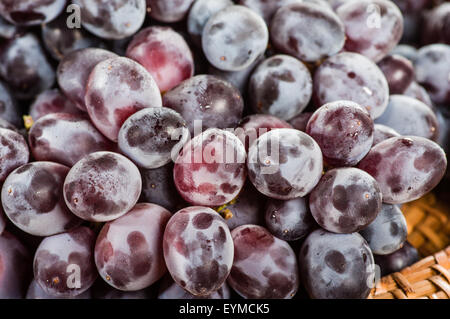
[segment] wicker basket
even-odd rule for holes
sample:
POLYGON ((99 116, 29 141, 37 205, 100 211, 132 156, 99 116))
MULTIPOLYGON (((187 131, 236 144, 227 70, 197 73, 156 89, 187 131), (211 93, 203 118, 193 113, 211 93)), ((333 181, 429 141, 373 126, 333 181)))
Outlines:
POLYGON ((445 249, 431 256, 425 258, 409 267, 406 268, 399 272, 394 273, 384 277, 380 281, 370 294, 369 299, 450 299, 450 246, 445 249))

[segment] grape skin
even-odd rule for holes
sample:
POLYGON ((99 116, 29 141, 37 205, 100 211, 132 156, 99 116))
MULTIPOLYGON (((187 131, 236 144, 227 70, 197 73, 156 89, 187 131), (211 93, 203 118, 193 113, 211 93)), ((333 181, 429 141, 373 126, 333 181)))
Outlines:
POLYGON ((382 124, 375 124, 374 127, 374 137, 373 146, 377 145, 383 141, 388 139, 392 137, 399 137, 400 135, 398 132, 391 128, 382 124))
POLYGON ((233 241, 229 230, 223 219, 213 209, 197 206, 193 206, 181 210, 174 214, 167 224, 164 234, 163 244, 164 258, 168 269, 175 282, 190 293, 199 296, 207 296, 218 290, 224 283, 230 272, 232 266, 234 253, 233 248, 233 241))
POLYGON ((366 171, 376 179, 383 193, 383 202, 391 204, 400 204, 412 201, 421 197, 435 187, 444 176, 447 164, 446 155, 439 145, 426 138, 414 136, 405 136, 401 137, 394 137, 380 143, 373 147, 369 153, 358 165, 359 168, 366 171))
POLYGON ((41 161, 51 161, 63 164, 70 167, 86 155, 99 151, 108 151, 114 148, 113 143, 103 136, 85 116, 62 113, 52 113, 42 117, 34 123, 29 132, 28 138, 32 153, 35 159, 41 161))
POLYGON ((176 187, 183 198, 188 202, 194 205, 213 206, 219 206, 227 203, 236 197, 243 187, 246 178, 245 161, 246 154, 244 146, 234 134, 223 130, 215 129, 209 129, 195 137, 185 145, 179 157, 177 158, 174 169, 174 179, 176 187))
POLYGON ((127 118, 139 110, 148 107, 162 107, 162 102, 161 95, 156 83, 150 74, 139 64, 128 58, 119 57, 102 61, 95 66, 90 75, 86 87, 85 104, 90 117, 95 126, 108 138, 114 142, 117 142, 119 130, 127 118))
POLYGON ((147 10, 152 18, 159 21, 169 23, 177 22, 183 20, 190 8, 194 0, 147 0, 147 7, 151 10, 147 10))
POLYGON ((378 65, 381 70, 384 74, 387 80, 389 86, 389 90, 391 95, 396 94, 403 94, 413 81, 415 77, 413 64, 408 59, 398 55, 388 55, 379 62, 378 65))
POLYGON ((226 71, 239 71, 247 68, 263 54, 267 46, 269 38, 269 33, 266 25, 263 19, 257 14, 246 7, 237 5, 233 5, 225 8, 210 18, 204 28, 202 35, 202 46, 205 56, 212 65, 217 68, 226 71))
POLYGON ((67 298, 63 297, 58 298, 58 297, 47 294, 39 285, 36 281, 36 280, 33 279, 29 285, 25 299, 92 299, 91 297, 91 293, 90 289, 79 295, 72 297, 67 298))
POLYGON ((270 25, 273 17, 278 10, 283 7, 290 4, 295 3, 302 2, 302 0, 262 0, 239 0, 238 3, 249 8, 263 17, 267 25, 270 25))
POLYGON ((63 10, 66 4, 66 0, 4 0, 0 2, 0 14, 7 20, 15 25, 26 26, 33 26, 48 22, 56 18, 63 10))
POLYGON ((307 124, 312 116, 313 114, 313 112, 303 112, 289 121, 290 125, 292 125, 292 127, 303 132, 306 132, 307 124))
POLYGON ((16 126, 18 126, 22 124, 19 112, 15 100, 11 94, 11 93, 5 82, 0 81, 0 118, 5 120, 16 126))
POLYGON ((29 114, 32 118, 34 122, 44 116, 48 114, 59 113, 66 113, 76 115, 84 115, 85 113, 78 108, 76 106, 72 101, 68 99, 57 89, 51 89, 43 92, 39 94, 31 105, 30 104, 29 114))
POLYGON ((420 259, 417 249, 407 242, 405 242, 403 246, 399 249, 391 254, 385 255, 374 255, 375 262, 381 269, 381 276, 385 276, 392 273, 400 271, 409 266, 419 261, 420 259))
POLYGON ((314 188, 319 181, 323 168, 322 154, 319 146, 311 137, 304 133, 293 129, 276 129, 262 135, 251 145, 249 150, 247 164, 250 179, 253 184, 260 192, 269 197, 277 199, 286 200, 305 196, 314 188))
POLYGON ((117 289, 125 291, 137 291, 148 287, 161 278, 166 273, 166 267, 164 263, 162 243, 165 226, 172 215, 169 211, 155 204, 143 203, 139 203, 125 215, 111 222, 105 224, 97 238, 95 249, 95 262, 100 275, 107 283, 117 289))
POLYGON ((311 233, 303 244, 299 256, 300 273, 302 278, 302 282, 312 299, 364 299, 368 297, 371 289, 369 285, 371 278, 375 277, 374 259, 369 247, 363 237, 357 233, 347 234, 336 234, 328 232, 322 229, 318 229, 311 233))
POLYGON ((47 237, 40 244, 36 251, 33 264, 34 274, 34 278, 46 294, 58 297, 73 297, 82 294, 90 288, 96 279, 98 274, 96 270, 93 255, 95 240, 95 234, 89 228, 82 226, 68 232, 47 237), (79 267, 80 288, 72 288, 68 283, 74 283, 71 275, 74 271, 70 266, 75 267, 79 267))
POLYGON ((312 95, 312 77, 305 65, 295 58, 285 55, 275 55, 265 60, 255 69, 250 78, 249 83, 249 103, 255 112, 269 114, 284 120, 289 120, 301 113, 307 107, 312 95))
POLYGON ((422 29, 422 43, 426 44, 435 43, 439 42, 442 43, 450 44, 450 4, 445 2, 428 12, 424 14, 424 25, 422 29))
POLYGON ((60 164, 49 162, 34 162, 20 167, 15 170, 8 176, 3 185, 1 194, 3 209, 6 214, 15 226, 32 235, 39 236, 48 236, 63 232, 80 225, 82 221, 70 212, 65 204, 62 192, 64 180, 70 168, 60 164))
POLYGON ((244 225, 236 228, 231 233, 234 245, 234 260, 230 275, 227 280, 228 283, 238 294, 247 299, 291 299, 297 292, 299 285, 299 277, 297 260, 293 250, 288 243, 275 237, 264 228, 256 225, 244 225))
POLYGON ((425 88, 418 84, 417 82, 413 81, 408 88, 404 91, 403 95, 405 95, 418 100, 424 103, 433 109, 434 105, 428 93, 425 89, 425 88))
POLYGON ((333 55, 339 52, 343 48, 345 41, 344 25, 336 14, 328 8, 311 3, 302 3, 295 2, 295 3, 282 7, 276 13, 270 25, 270 34, 271 40, 275 48, 283 53, 291 55, 303 61, 310 62, 315 62, 333 55))
POLYGON ((1 14, 0 17, 0 37, 7 39, 11 39, 18 33, 19 29, 16 25, 9 23, 8 21, 1 17, 1 14))
POLYGON ((15 169, 27 163, 29 159, 29 149, 27 144, 23 136, 16 132, 8 129, 0 128, 0 183, 4 182, 8 175, 15 169))
POLYGON ((348 100, 357 103, 367 109, 374 120, 383 114, 388 104, 389 90, 386 78, 377 65, 365 57, 357 53, 343 52, 329 58, 323 62, 314 75, 314 96, 317 107, 328 103, 340 100, 348 100))
POLYGON ((140 173, 137 167, 129 160, 125 157, 119 154, 110 152, 96 152, 88 155, 83 158, 72 167, 65 180, 64 187, 64 197, 67 205, 72 212, 79 217, 85 220, 96 222, 105 222, 113 220, 127 213, 136 203, 140 195, 142 184, 140 173))
POLYGON ((170 276, 166 276, 160 285, 158 296, 157 299, 168 299, 172 300, 177 299, 230 299, 230 289, 225 282, 218 290, 207 296, 196 296, 191 294, 185 290, 175 282, 173 280, 170 276))

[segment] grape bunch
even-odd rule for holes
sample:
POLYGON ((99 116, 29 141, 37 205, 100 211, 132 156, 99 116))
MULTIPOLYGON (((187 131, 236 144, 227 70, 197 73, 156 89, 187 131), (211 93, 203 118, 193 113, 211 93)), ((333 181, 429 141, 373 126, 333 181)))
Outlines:
POLYGON ((442 1, 378 0, 0 0, 0 299, 236 299, 367 298, 379 276, 396 272, 420 259, 417 251, 408 241, 408 226, 401 206, 432 192, 443 194, 450 177, 446 162, 450 149, 450 5, 442 1))

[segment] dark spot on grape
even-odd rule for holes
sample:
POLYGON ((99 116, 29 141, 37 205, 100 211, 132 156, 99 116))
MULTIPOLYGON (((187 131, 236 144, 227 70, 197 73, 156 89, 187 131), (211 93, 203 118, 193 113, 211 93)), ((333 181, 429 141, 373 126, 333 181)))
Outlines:
POLYGON ((390 224, 390 234, 394 237, 396 237, 399 233, 399 228, 397 224, 398 223, 392 222, 390 224))
POLYGON ((334 250, 328 252, 325 257, 325 264, 336 272, 340 274, 344 273, 346 270, 346 260, 344 255, 338 251, 334 250))
POLYGON ((212 218, 211 214, 205 213, 200 213, 194 217, 192 222, 194 226, 198 229, 206 229, 210 227, 213 221, 213 216, 212 218))
POLYGON ((349 200, 346 188, 341 185, 339 185, 333 188, 333 204, 335 208, 341 211, 345 211, 347 209, 349 204, 349 200))

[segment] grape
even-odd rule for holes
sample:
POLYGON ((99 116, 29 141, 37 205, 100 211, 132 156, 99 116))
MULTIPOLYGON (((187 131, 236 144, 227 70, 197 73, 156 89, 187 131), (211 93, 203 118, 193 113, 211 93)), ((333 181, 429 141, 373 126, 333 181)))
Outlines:
POLYGON ((80 116, 85 115, 73 102, 69 100, 57 89, 51 89, 43 92, 38 95, 35 100, 30 107, 29 114, 32 118, 34 122, 35 121, 48 114, 59 113, 66 113, 75 115, 80 116))
POLYGON ((375 262, 381 269, 381 276, 385 276, 392 273, 400 271, 409 266, 419 261, 420 259, 417 249, 412 246, 406 241, 403 246, 399 249, 391 254, 385 255, 374 255, 375 262))
POLYGON ((63 10, 66 4, 66 0, 2 0, 0 3, 0 14, 8 21, 17 25, 27 26, 40 25, 38 24, 49 22, 58 16, 63 10))
POLYGON ((402 212, 396 205, 383 204, 381 210, 375 220, 366 228, 360 231, 360 233, 366 240, 373 253, 380 255, 386 255, 394 252, 400 248, 406 240, 407 234, 407 224, 402 212))
POLYGON ((31 260, 29 253, 25 247, 16 237, 5 231, 1 234, 0 239, 0 299, 19 299, 24 297, 29 278, 29 273, 31 269, 31 260))
POLYGON ((325 160, 328 164, 335 166, 355 166, 368 153, 373 143, 373 138, 374 124, 368 112, 356 103, 349 101, 336 101, 322 106, 314 113, 308 122, 306 132, 319 144, 325 160))
POLYGON ((102 135, 85 116, 62 113, 52 113, 44 116, 34 123, 29 132, 29 142, 34 158, 41 161, 51 161, 63 164, 70 167, 86 155, 99 151, 108 151, 114 148, 114 144, 102 135))
POLYGON ((119 131, 118 140, 119 149, 139 166, 147 169, 158 168, 167 164, 171 161, 172 155, 177 153, 189 139, 189 132, 186 123, 179 113, 167 108, 146 108, 134 114, 127 119, 119 131))
POLYGON ((450 44, 450 3, 445 3, 445 2, 440 5, 435 7, 432 11, 425 15, 424 22, 424 26, 422 29, 422 42, 426 44, 441 42, 443 43, 450 44))
POLYGON ((263 54, 267 47, 269 35, 267 27, 263 19, 256 13, 244 6, 233 5, 227 7, 216 14, 209 19, 203 30, 202 37, 202 46, 206 57, 213 66, 219 69, 227 71, 239 71, 247 68, 263 54))
POLYGON ((12 124, 17 126, 21 125, 21 119, 20 114, 17 107, 16 102, 8 88, 6 84, 0 81, 0 118, 6 120, 12 124))
POLYGON ((295 117, 289 121, 290 125, 292 125, 292 127, 303 132, 306 132, 307 124, 312 116, 313 114, 313 112, 304 112, 295 117))
POLYGON ((68 54, 76 50, 92 47, 103 47, 101 40, 91 35, 80 28, 69 28, 66 20, 71 18, 66 14, 61 14, 56 20, 42 25, 42 30, 41 34, 47 51, 58 61, 68 54))
POLYGON ((187 14, 194 0, 147 0, 148 11, 151 17, 159 21, 168 23, 177 22, 183 20, 187 14))
POLYGON ((230 272, 233 261, 233 243, 229 229, 222 218, 210 208, 195 206, 183 209, 174 214, 167 224, 164 234, 163 245, 165 262, 170 273, 175 282, 190 293, 197 296, 207 296, 218 290, 224 283, 230 272))
POLYGON ((227 281, 230 286, 241 296, 248 299, 290 299, 296 294, 299 284, 298 264, 294 252, 288 243, 273 236, 263 227, 255 225, 245 225, 235 228, 231 233, 234 245, 234 260, 230 275, 227 281))
POLYGON ((239 4, 243 5, 249 8, 263 17, 267 25, 270 25, 272 19, 275 14, 280 8, 290 4, 295 3, 302 2, 302 0, 245 0, 238 0, 239 4))
POLYGON ((265 220, 268 230, 275 236, 286 241, 293 241, 301 239, 310 233, 316 226, 309 209, 309 206, 305 198, 298 198, 285 201, 270 199, 266 205, 265 214, 265 220))
POLYGON ((316 186, 322 174, 323 166, 322 155, 319 145, 309 136, 303 132, 292 129, 276 129, 264 134, 260 137, 250 146, 247 164, 249 172, 249 177, 254 186, 262 193, 267 196, 272 198, 286 200, 305 196, 316 186))
POLYGON ((110 152, 95 152, 84 157, 72 167, 67 176, 64 185, 64 197, 67 205, 74 214, 83 219, 96 222, 107 222, 118 218, 128 212, 136 203, 140 195, 142 182, 139 171, 135 165, 125 157, 119 154, 110 152))
POLYGON ((0 38, 11 39, 18 33, 19 29, 18 27, 12 24, 11 24, 0 16, 0 38))
POLYGON ((7 221, 6 222, 6 217, 4 215, 3 208, 2 210, 2 205, 0 205, 0 235, 2 234, 5 229, 7 221))
POLYGON ((366 227, 375 220, 382 207, 382 193, 375 179, 365 172, 356 168, 347 167, 329 170, 322 178, 319 183, 310 195, 309 202, 312 215, 318 224, 323 228, 328 231, 336 233, 351 233, 356 232, 366 227))
POLYGON ((187 30, 193 41, 197 45, 201 47, 201 38, 204 27, 209 19, 215 14, 221 10, 228 6, 233 5, 233 2, 230 0, 217 0, 213 1, 207 0, 196 0, 193 4, 189 12, 187 20, 187 30))
POLYGON ((162 243, 164 231, 166 225, 171 216, 170 212, 163 208, 154 204, 140 203, 125 215, 105 225, 98 236, 95 248, 95 261, 101 277, 109 284, 117 289, 128 291, 136 291, 148 287, 161 278, 166 271, 166 267, 164 263, 162 243))
POLYGON ((399 55, 404 57, 414 63, 417 58, 417 56, 418 52, 416 48, 410 45, 404 44, 399 44, 391 51, 391 55, 399 55))
POLYGON ((364 299, 368 297, 371 289, 372 280, 375 278, 374 263, 374 259, 369 247, 363 237, 357 233, 347 234, 335 234, 319 229, 311 233, 306 239, 302 246, 299 256, 300 273, 302 278, 302 282, 310 297, 314 299, 364 299))
POLYGON ((90 74, 93 68, 100 62, 117 56, 113 53, 102 49, 94 48, 87 48, 74 51, 64 56, 59 65, 57 71, 57 79, 59 86, 64 94, 71 100, 82 110, 86 111, 85 100, 85 88, 90 74))
POLYGON ((149 288, 136 291, 122 291, 114 288, 108 284, 103 280, 97 280, 92 288, 93 292, 93 299, 135 299, 133 300, 140 299, 154 299, 155 292, 153 291, 155 290, 153 286, 149 288))
POLYGON ((64 201, 62 193, 64 180, 70 168, 60 164, 49 162, 34 162, 22 166, 13 171, 7 178, 3 185, 1 194, 3 207, 6 214, 15 226, 28 233, 37 236, 48 236, 63 232, 80 225, 82 221, 69 211, 64 201))
POLYGON ((132 35, 140 29, 144 22, 146 14, 146 5, 145 0, 73 0, 72 2, 80 7, 81 11, 81 23, 85 29, 97 36, 106 39, 122 39, 132 35))
POLYGON ((16 132, 8 129, 0 128, 0 184, 5 181, 8 175, 15 169, 27 163, 29 159, 29 151, 28 146, 23 136, 16 132))
POLYGON ((290 124, 274 116, 265 114, 256 114, 245 117, 241 120, 238 126, 234 131, 235 134, 241 141, 244 144, 247 151, 252 143, 263 134, 270 131, 274 129, 283 128, 293 128, 290 124))
POLYGON ((174 183, 173 176, 173 164, 171 163, 156 169, 141 169, 142 183, 142 188, 141 199, 140 201, 152 203, 159 205, 171 211, 176 211, 181 208, 186 206, 180 196, 174 183))
POLYGON ((105 60, 96 65, 92 71, 87 82, 85 100, 86 107, 90 117, 95 126, 109 139, 116 142, 120 128, 127 118, 139 110, 148 107, 162 107, 162 101, 161 96, 155 81, 150 74, 139 64, 130 59, 120 57, 105 60))
POLYGON ((348 100, 359 104, 367 109, 374 120, 383 113, 388 105, 389 91, 387 80, 377 65, 365 57, 356 53, 344 52, 329 58, 319 67, 314 76, 314 90, 316 105, 321 107, 323 104, 341 100, 348 100))
POLYGON ((423 47, 419 50, 417 59, 415 62, 416 78, 417 82, 423 86, 428 92, 433 102, 437 104, 441 104, 450 103, 450 83, 449 79, 450 69, 450 45, 437 44, 427 46, 423 47))
POLYGON ((128 46, 126 53, 128 57, 140 63, 154 78, 161 92, 165 92, 170 90, 185 80, 194 75, 194 61, 192 53, 188 45, 182 36, 169 27, 153 26, 141 30, 133 39, 128 46))
POLYGON ((248 224, 261 225, 265 224, 262 212, 266 201, 265 197, 257 191, 251 183, 247 181, 242 190, 236 198, 229 203, 216 210, 221 214, 226 217, 225 223, 226 222, 230 230, 242 225, 248 224))
POLYGON ((29 33, 20 37, 16 37, 8 42, 0 55, 0 74, 3 79, 7 80, 12 92, 17 99, 27 99, 31 98, 45 90, 50 88, 53 84, 55 79, 55 74, 53 69, 49 63, 38 40, 33 34, 29 33))
POLYGON ((166 276, 160 286, 158 297, 158 299, 219 299, 230 299, 230 290, 227 284, 225 282, 218 290, 207 296, 196 296, 189 293, 176 283, 168 276, 166 276))
POLYGON ((373 146, 377 145, 383 141, 388 139, 392 137, 399 137, 400 135, 398 132, 391 128, 382 124, 375 124, 374 127, 374 137, 373 146))
POLYGON ((336 14, 328 8, 310 3, 294 3, 280 8, 273 18, 270 29, 271 40, 275 48, 281 52, 291 55, 303 61, 310 62, 315 62, 337 53, 343 48, 345 41, 344 25, 336 14))
POLYGON ((346 41, 345 44, 345 50, 362 54, 375 62, 379 62, 384 57, 397 45, 401 38, 403 33, 403 17, 401 12, 397 6, 391 1, 385 0, 364 0, 360 1, 350 1, 344 4, 337 9, 337 14, 341 19, 345 26, 346 41))
POLYGON ((36 251, 33 264, 34 274, 34 278, 46 294, 58 297, 73 297, 81 294, 88 290, 94 282, 97 276, 93 255, 95 240, 95 235, 88 227, 78 227, 72 231, 47 237, 43 240, 36 251))
POLYGON ((421 197, 435 187, 444 176, 447 164, 445 152, 435 143, 428 139, 422 137, 412 136, 405 136, 403 137, 394 137, 380 143, 373 147, 369 153, 359 164, 359 168, 366 171, 376 179, 383 193, 383 202, 391 204, 400 204, 412 201, 421 197))
POLYGON ((424 103, 429 106, 433 109, 433 103, 431 100, 430 96, 426 90, 420 85, 417 82, 413 81, 409 87, 405 90, 403 94, 410 97, 418 100, 424 103))
POLYGON ((415 99, 402 95, 391 95, 390 98, 388 107, 381 117, 376 120, 376 123, 383 124, 394 129, 401 135, 408 135, 419 136, 434 140, 437 140, 439 133, 439 124, 436 116, 429 106, 415 99))
POLYGON ((186 121, 192 136, 199 134, 201 131, 196 129, 196 122, 201 124, 202 129, 215 128, 234 128, 240 121, 244 107, 244 101, 239 91, 229 83, 219 78, 209 75, 198 75, 181 83, 179 86, 166 93, 163 98, 163 105, 173 109, 179 113, 186 121))
POLYGON ((249 82, 249 93, 250 105, 256 113, 261 113, 270 114, 285 120, 289 120, 302 112, 308 104, 312 95, 312 80, 310 72, 302 62, 292 57, 285 55, 275 55, 263 61, 255 70, 251 76, 249 82))
POLYGON ((401 11, 403 15, 404 21, 403 34, 401 42, 407 43, 411 43, 418 42, 421 28, 423 28, 422 24, 422 16, 429 6, 432 5, 432 2, 437 2, 439 1, 425 0, 392 0, 398 6, 401 11))
MULTIPOLYGON (((54 296, 48 294, 41 288, 37 282, 33 279, 29 286, 28 291, 27 289, 26 299, 67 299, 65 298, 58 298, 54 296)), ((71 298, 69 296, 69 299, 91 299, 91 292, 92 291, 88 290, 83 293, 79 295, 75 296, 71 298)))
POLYGON ((174 179, 176 187, 183 198, 188 202, 195 205, 214 206, 219 206, 225 204, 235 198, 243 187, 246 178, 245 161, 246 154, 244 146, 235 135, 227 131, 216 129, 209 129, 195 137, 185 145, 179 157, 177 158, 174 169, 174 179))
POLYGON ((2 128, 14 131, 19 134, 24 135, 22 130, 20 130, 16 127, 10 123, 5 120, 1 118, 0 119, 0 128, 2 128))
POLYGON ((414 71, 414 67, 411 61, 408 60, 408 59, 398 55, 388 55, 379 62, 378 65, 385 76, 387 80, 389 87, 390 94, 402 94, 410 85, 413 81, 415 76, 414 71))

